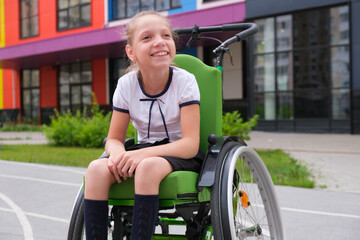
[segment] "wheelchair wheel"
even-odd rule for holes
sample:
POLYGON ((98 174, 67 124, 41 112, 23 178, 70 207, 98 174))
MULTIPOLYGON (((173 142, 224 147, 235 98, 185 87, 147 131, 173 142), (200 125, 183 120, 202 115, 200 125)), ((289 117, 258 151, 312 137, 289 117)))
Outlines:
POLYGON ((212 190, 211 197, 211 202, 212 222, 215 240, 254 239, 285 239, 279 207, 276 197, 273 184, 265 165, 255 151, 248 147, 243 143, 233 141, 229 141, 221 148, 215 174, 215 183, 212 190))
POLYGON ((84 218, 84 201, 83 186, 81 186, 74 204, 68 232, 68 240, 78 240, 85 239, 84 218))
MULTIPOLYGON (((68 235, 67 240, 81 240, 86 239, 85 233, 84 218, 84 199, 83 186, 81 186, 76 199, 73 207, 72 214, 68 231, 68 235)), ((123 228, 122 230, 120 225, 119 227, 121 228, 116 230, 116 234, 114 231, 114 220, 112 217, 109 221, 108 235, 107 239, 119 239, 124 240, 129 239, 129 237, 123 236, 123 228), (112 233, 113 235, 113 231, 117 236, 117 237, 113 238, 112 233)))

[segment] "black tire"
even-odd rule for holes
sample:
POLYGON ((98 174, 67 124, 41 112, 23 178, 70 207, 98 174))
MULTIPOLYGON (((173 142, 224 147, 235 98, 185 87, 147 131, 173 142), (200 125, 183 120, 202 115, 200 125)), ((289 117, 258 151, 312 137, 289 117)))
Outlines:
POLYGON ((81 186, 74 204, 68 232, 68 240, 78 240, 85 239, 84 222, 84 201, 83 186, 81 186))
POLYGON ((254 150, 239 142, 232 141, 226 142, 220 151, 215 173, 215 182, 211 194, 211 216, 215 240, 255 239, 273 239, 280 240, 285 239, 285 236, 278 203, 274 189, 273 183, 264 163, 254 150))

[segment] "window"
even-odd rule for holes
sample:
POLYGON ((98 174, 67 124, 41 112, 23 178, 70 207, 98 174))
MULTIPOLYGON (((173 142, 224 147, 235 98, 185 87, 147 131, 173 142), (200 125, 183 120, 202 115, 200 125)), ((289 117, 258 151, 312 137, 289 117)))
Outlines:
POLYGON ((74 114, 78 110, 82 111, 84 107, 87 107, 87 111, 90 113, 92 101, 92 77, 91 62, 84 62, 82 63, 78 63, 63 65, 60 66, 59 76, 60 106, 60 112, 65 112, 69 110, 74 114))
POLYGON ((21 38, 25 38, 35 36, 39 35, 38 34, 38 0, 20 0, 20 24, 21 38))
POLYGON ((281 52, 283 53, 278 53, 276 58, 277 76, 277 81, 276 79, 277 84, 277 88, 279 91, 283 91, 292 90, 293 88, 293 71, 292 62, 293 58, 292 56, 292 52, 281 52))
POLYGON ((110 12, 109 16, 110 20, 116 20, 121 19, 130 18, 139 12, 145 10, 152 10, 161 11, 168 10, 181 7, 181 0, 109 0, 109 12, 110 12))
POLYGON ((40 117, 39 110, 39 70, 35 70, 25 69, 22 72, 21 84, 22 98, 22 113, 23 121, 29 123, 39 123, 39 115, 40 117))
POLYGON ((256 97, 255 96, 256 102, 255 113, 259 115, 261 119, 272 120, 276 118, 275 113, 276 109, 275 90, 275 43, 274 26, 275 22, 275 18, 268 18, 256 21, 259 27, 259 32, 255 36, 255 46, 254 44, 255 61, 254 78, 256 97))
POLYGON ((91 25, 91 0, 57 0, 57 30, 63 30, 75 28, 85 26, 91 25))
POLYGON ((266 120, 276 120, 309 119, 313 118, 335 120, 350 120, 350 72, 349 27, 349 7, 346 5, 329 8, 315 9, 277 16, 254 20, 259 27, 259 31, 254 37, 254 59, 253 74, 254 90, 253 88, 255 114, 259 114, 260 118, 266 120))

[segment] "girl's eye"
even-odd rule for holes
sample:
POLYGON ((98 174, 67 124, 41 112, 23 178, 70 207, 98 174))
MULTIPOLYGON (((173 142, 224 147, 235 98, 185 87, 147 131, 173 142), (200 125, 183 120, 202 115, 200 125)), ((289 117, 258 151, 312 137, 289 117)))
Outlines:
POLYGON ((150 39, 150 36, 144 36, 143 35, 142 40, 146 40, 150 39))

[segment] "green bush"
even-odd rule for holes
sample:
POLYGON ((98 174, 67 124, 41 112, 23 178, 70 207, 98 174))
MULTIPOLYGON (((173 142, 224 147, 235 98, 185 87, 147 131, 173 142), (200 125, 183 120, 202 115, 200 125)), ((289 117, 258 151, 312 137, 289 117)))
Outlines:
POLYGON ((240 113, 238 111, 234 111, 232 112, 228 112, 223 115, 222 131, 224 136, 235 136, 239 137, 244 140, 250 140, 249 134, 253 127, 254 128, 257 124, 257 120, 259 117, 258 115, 254 115, 249 121, 245 122, 243 120, 240 113))
POLYGON ((135 132, 136 130, 133 125, 131 121, 130 121, 127 131, 126 137, 128 138, 132 138, 135 137, 135 132))
MULTIPOLYGON (((111 116, 111 112, 105 115, 99 110, 99 105, 94 102, 91 111, 91 117, 87 116, 87 109, 84 108, 83 112, 77 111, 74 116, 70 111, 60 114, 55 108, 55 116, 50 117, 51 121, 50 126, 43 125, 44 132, 50 143, 57 146, 77 146, 90 148, 95 147, 103 147, 103 139, 107 136, 110 124, 111 116)), ((134 137, 134 133, 135 129, 130 122, 127 132, 127 137, 134 137)))
POLYGON ((92 118, 85 118, 84 121, 83 125, 78 133, 79 134, 75 136, 75 140, 80 146, 85 147, 99 147, 103 146, 103 141, 105 136, 106 137, 108 132, 110 123, 111 113, 108 113, 108 114, 104 116, 101 112, 96 112, 95 114, 94 112, 92 118))
POLYGON ((87 110, 88 109, 84 108, 83 112, 77 111, 74 116, 69 110, 65 113, 61 114, 55 109, 55 116, 51 116, 51 122, 49 126, 43 125, 46 137, 48 138, 49 142, 57 146, 70 146, 93 147, 101 147, 103 144, 103 140, 107 135, 110 123, 111 113, 105 115, 100 111, 99 106, 94 102, 91 111, 92 115, 91 117, 87 116, 87 110))

